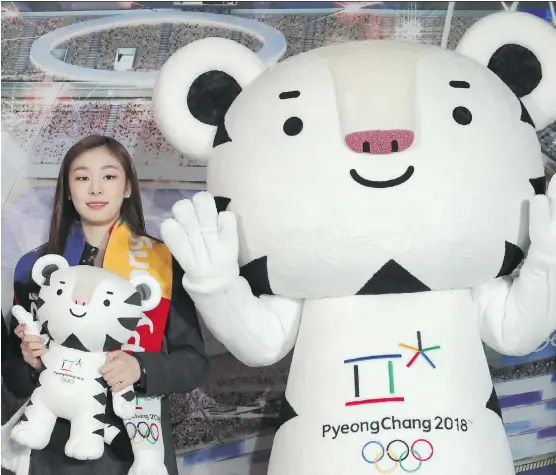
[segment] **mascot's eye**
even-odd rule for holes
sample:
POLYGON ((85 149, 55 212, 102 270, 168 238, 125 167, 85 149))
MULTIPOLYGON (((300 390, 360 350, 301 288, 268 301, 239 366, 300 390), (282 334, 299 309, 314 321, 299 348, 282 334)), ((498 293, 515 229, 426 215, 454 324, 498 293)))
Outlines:
POLYGON ((57 292, 58 297, 60 294, 61 296, 63 292, 62 289, 58 289, 57 292))
POLYGON ((110 306, 110 302, 107 298, 106 301, 105 299, 103 303, 106 307, 110 306))
POLYGON ((293 136, 297 135, 302 131, 303 127, 303 123, 301 119, 297 117, 291 117, 286 120, 283 126, 283 130, 285 134, 289 136, 293 136))
POLYGON ((461 106, 458 106, 453 110, 453 114, 452 114, 455 121, 459 124, 464 125, 468 125, 472 120, 472 115, 470 111, 466 108, 461 106))

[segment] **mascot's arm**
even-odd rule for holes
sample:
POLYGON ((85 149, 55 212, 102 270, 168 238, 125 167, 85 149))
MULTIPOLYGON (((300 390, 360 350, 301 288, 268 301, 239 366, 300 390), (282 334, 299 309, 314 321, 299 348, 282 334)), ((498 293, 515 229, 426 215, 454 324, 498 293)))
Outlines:
POLYGON ((532 199, 530 207, 530 225, 531 247, 518 277, 514 280, 508 277, 496 279, 473 291, 473 297, 478 314, 481 337, 485 343, 500 353, 518 356, 528 354, 536 349, 556 328, 556 180, 552 179, 546 196, 540 194, 532 199))
POLYGON ((214 199, 208 192, 196 193, 191 200, 182 200, 173 206, 174 219, 166 219, 161 226, 161 235, 168 248, 185 272, 182 281, 184 289, 188 292, 210 331, 239 360, 250 366, 265 366, 277 362, 289 352, 294 345, 301 317, 302 301, 276 296, 255 297, 247 281, 239 275, 238 255, 239 243, 236 216, 228 211, 218 213, 214 199))
POLYGON ((222 288, 206 294, 188 291, 210 331, 237 359, 250 366, 267 366, 279 361, 292 349, 295 343, 301 318, 302 301, 278 296, 262 296, 258 298, 254 296, 249 285, 245 279, 238 276, 222 288))

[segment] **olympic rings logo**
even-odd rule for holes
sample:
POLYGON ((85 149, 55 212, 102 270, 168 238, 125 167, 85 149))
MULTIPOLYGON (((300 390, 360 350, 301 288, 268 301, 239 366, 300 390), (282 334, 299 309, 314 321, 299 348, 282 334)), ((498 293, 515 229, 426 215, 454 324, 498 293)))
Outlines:
POLYGON ((160 432, 158 425, 155 423, 151 423, 150 425, 146 422, 142 421, 136 424, 132 422, 127 422, 125 426, 127 432, 130 439, 133 444, 141 444, 145 442, 145 441, 151 444, 155 444, 159 440, 160 432))
POLYGON ((76 379, 72 378, 62 376, 61 378, 60 376, 60 381, 65 384, 74 384, 75 380, 76 379))
POLYGON ((378 441, 372 440, 366 443, 362 448, 361 455, 365 462, 372 464, 379 473, 386 474, 392 473, 399 466, 405 473, 413 473, 418 471, 421 467, 423 463, 431 459, 434 453, 434 447, 427 439, 417 439, 410 446, 404 441, 400 439, 393 440, 385 447, 378 441), (416 450, 416 446, 420 443, 421 451, 416 450), (416 461, 412 463, 408 461, 411 455, 411 460, 416 461), (383 463, 389 459, 392 463, 383 463), (376 446, 374 451, 371 447, 376 446))

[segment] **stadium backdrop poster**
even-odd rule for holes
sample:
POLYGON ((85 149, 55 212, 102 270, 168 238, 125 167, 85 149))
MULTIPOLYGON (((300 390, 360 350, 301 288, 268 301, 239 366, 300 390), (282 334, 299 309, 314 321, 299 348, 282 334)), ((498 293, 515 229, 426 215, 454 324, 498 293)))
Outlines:
MULTIPOLYGON (((170 214, 172 204, 204 187, 205 167, 174 150, 158 132, 151 110, 152 88, 135 74, 156 72, 170 55, 187 43, 210 35, 233 39, 258 52, 264 44, 253 34, 225 25, 237 17, 247 22, 249 31, 261 23, 283 33, 287 48, 281 59, 331 43, 367 39, 401 39, 454 48, 464 31, 482 16, 511 6, 496 2, 239 2, 223 2, 219 5, 203 6, 201 2, 2 2, 2 10, 2 236, 2 309, 5 316, 9 312, 14 265, 23 253, 44 242, 60 160, 71 145, 84 136, 95 133, 113 136, 124 144, 133 156, 140 178, 148 230, 157 236, 160 222, 170 214), (45 35, 70 26, 80 31, 68 40, 50 47, 50 55, 57 60, 55 70, 45 68, 49 58, 30 61, 31 48, 45 35), (168 14, 198 11, 218 14, 219 26, 198 26, 186 20, 170 22, 168 14), (86 75, 80 78, 68 77, 63 65, 80 66, 86 75), (127 73, 128 84, 114 84, 106 72, 127 73), (104 28, 90 29, 100 21, 108 24, 104 28)), ((268 369, 251 369, 240 363, 205 331, 207 346, 211 356, 211 375, 203 387, 187 395, 172 395, 174 437, 180 471, 189 475, 265 474, 290 362, 290 356, 268 369)), ((556 469, 556 442, 556 335, 534 353, 524 358, 506 358, 487 350, 516 464, 526 470, 556 469)), ((553 174, 556 157, 556 124, 538 134, 553 174)), ((512 5, 554 23, 554 13, 547 1, 512 5)))

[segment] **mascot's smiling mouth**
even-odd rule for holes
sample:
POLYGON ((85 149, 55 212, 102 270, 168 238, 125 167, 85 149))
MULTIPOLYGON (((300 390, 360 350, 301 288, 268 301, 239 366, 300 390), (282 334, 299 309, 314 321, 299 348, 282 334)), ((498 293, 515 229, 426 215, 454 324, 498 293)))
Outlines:
POLYGON ((84 312, 84 313, 80 315, 76 314, 71 310, 73 309, 70 309, 70 313, 75 317, 80 318, 84 317, 86 314, 86 312, 84 312))
POLYGON ((350 170, 350 174, 354 181, 366 187, 379 188, 385 188, 394 187, 402 184, 406 182, 412 176, 414 172, 414 166, 409 166, 404 174, 394 179, 383 181, 376 181, 368 180, 360 176, 355 169, 350 170))

